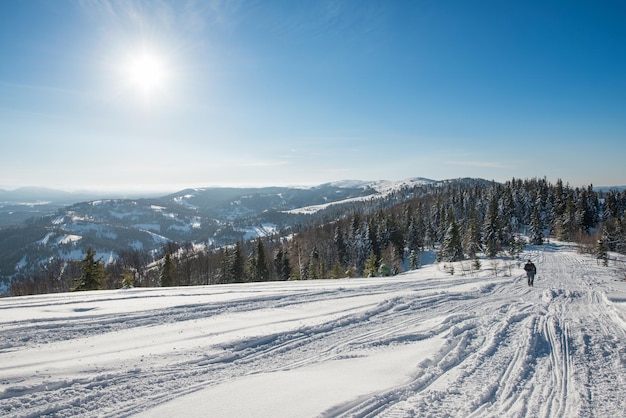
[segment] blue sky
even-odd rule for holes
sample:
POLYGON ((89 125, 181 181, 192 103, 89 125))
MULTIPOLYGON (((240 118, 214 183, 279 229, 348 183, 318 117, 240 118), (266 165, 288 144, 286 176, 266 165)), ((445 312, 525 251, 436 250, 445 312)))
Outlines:
POLYGON ((0 2, 0 187, 10 189, 22 186, 44 186, 67 189, 155 191, 218 185, 308 185, 346 179, 374 180, 381 179, 478 177, 499 181, 520 178, 545 177, 575 185, 626 185, 626 3, 622 1, 297 1, 149 1, 27 0, 0 2))

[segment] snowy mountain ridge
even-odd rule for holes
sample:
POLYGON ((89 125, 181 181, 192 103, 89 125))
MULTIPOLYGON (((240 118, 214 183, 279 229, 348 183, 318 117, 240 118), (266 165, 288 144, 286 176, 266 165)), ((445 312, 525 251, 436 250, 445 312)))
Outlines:
POLYGON ((285 213, 298 214, 312 214, 328 208, 330 206, 369 200, 384 198, 391 194, 404 188, 408 188, 425 185, 441 183, 438 181, 418 177, 397 181, 382 180, 372 181, 346 180, 336 182, 328 183, 330 185, 342 188, 361 188, 365 190, 372 190, 376 192, 365 196, 354 197, 327 203, 302 207, 285 211, 285 213))
MULTIPOLYGON (((0 207, 0 282, 8 282, 13 275, 35 271, 41 265, 49 260, 76 260, 82 258, 88 246, 94 248, 99 256, 109 261, 123 250, 158 251, 167 241, 199 243, 218 246, 269 234, 302 221, 302 217, 314 216, 331 205, 354 204, 364 200, 383 198, 402 189, 437 183, 431 180, 414 178, 400 181, 344 181, 309 187, 279 187, 245 188, 213 187, 185 189, 162 197, 132 199, 122 198, 97 199, 64 205, 52 201, 49 206, 34 210, 28 206, 17 212, 14 204, 0 207)), ((45 189, 46 196, 53 197, 55 192, 45 189)), ((21 190, 19 196, 25 197, 24 193, 38 189, 21 190)), ((69 198, 67 193, 60 193, 63 199, 69 198)))
POLYGON ((371 188, 380 193, 384 193, 390 190, 398 189, 402 187, 408 187, 418 185, 437 183, 439 181, 420 177, 415 177, 402 180, 375 180, 371 181, 355 180, 344 180, 328 183, 330 185, 345 188, 371 188))

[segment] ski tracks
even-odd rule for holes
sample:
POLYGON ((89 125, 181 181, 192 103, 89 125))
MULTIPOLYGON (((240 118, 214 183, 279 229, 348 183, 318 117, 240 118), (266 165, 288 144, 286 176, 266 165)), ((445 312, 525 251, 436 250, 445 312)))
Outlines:
POLYGON ((467 314, 455 317, 455 327, 439 330, 446 342, 436 355, 419 365, 412 380, 401 386, 365 397, 329 411, 328 416, 363 417, 551 417, 604 417, 616 410, 626 410, 623 393, 626 389, 626 350, 623 343, 626 339, 623 323, 601 291, 595 288, 603 272, 598 272, 592 260, 547 248, 530 253, 543 270, 538 288, 529 289, 524 286, 525 278, 521 275, 514 280, 505 280, 491 286, 490 291, 481 295, 479 305, 469 298, 457 302, 452 309, 441 308, 439 315, 451 315, 460 311, 467 314))
POLYGON ((530 250, 524 257, 532 258, 540 269, 535 288, 527 288, 524 276, 473 279, 466 277, 392 282, 380 285, 254 297, 235 302, 178 306, 163 312, 127 314, 121 323, 108 316, 88 318, 84 321, 49 321, 8 329, 4 356, 21 346, 33 348, 45 343, 42 333, 50 326, 56 335, 44 344, 52 344, 81 333, 95 338, 104 333, 146 332, 152 328, 166 333, 158 344, 169 349, 134 357, 123 351, 116 367, 85 367, 78 376, 67 378, 53 372, 36 378, 24 376, 1 382, 6 389, 0 395, 0 414, 9 417, 40 416, 130 416, 190 393, 247 376, 291 371, 326 363, 384 353, 397 348, 415 349, 415 357, 407 366, 407 379, 395 386, 360 396, 328 408, 321 417, 569 417, 573 416, 602 417, 616 410, 626 411, 625 323, 598 280, 603 274, 593 261, 550 246, 530 250), (248 322, 255 316, 261 317, 255 327, 248 322), (168 347, 169 340, 184 345, 168 347))
POLYGON ((421 362, 413 374, 413 379, 403 385, 352 402, 328 411, 327 416, 373 417, 436 416, 467 416, 484 404, 493 401, 503 381, 509 381, 516 368, 509 366, 511 356, 518 357, 520 362, 525 359, 524 350, 514 347, 511 341, 511 334, 517 334, 516 328, 524 328, 525 310, 529 309, 529 305, 524 305, 521 312, 511 305, 508 298, 500 297, 499 285, 486 287, 487 291, 476 294, 471 297, 465 294, 462 300, 457 300, 454 304, 442 302, 423 313, 445 318, 440 325, 433 328, 431 339, 438 335, 444 343, 434 356, 421 362), (455 410, 453 405, 464 405, 463 409, 455 410), (497 378, 493 379, 495 369, 497 378), (486 303, 491 298, 495 299, 486 303))

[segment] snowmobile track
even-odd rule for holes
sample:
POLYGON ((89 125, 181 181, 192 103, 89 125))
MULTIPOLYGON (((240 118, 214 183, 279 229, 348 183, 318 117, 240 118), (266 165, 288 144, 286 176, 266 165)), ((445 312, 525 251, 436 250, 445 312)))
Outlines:
MULTIPOLYGON (((152 412, 154 407, 255 376, 277 376, 328 365, 338 368, 354 359, 364 359, 401 350, 407 361, 405 375, 395 383, 326 405, 317 414, 322 417, 540 417, 605 417, 626 410, 626 312, 621 288, 596 261, 553 245, 531 248, 522 258, 532 258, 540 269, 534 288, 528 288, 520 268, 510 276, 454 276, 413 279, 408 275, 389 280, 320 282, 208 288, 198 297, 193 289, 170 290, 182 298, 194 296, 193 302, 155 309, 108 313, 94 309, 121 298, 122 303, 142 302, 141 293, 105 294, 91 302, 84 296, 62 295, 55 306, 55 297, 17 299, 14 306, 0 302, 2 314, 27 309, 42 313, 40 318, 0 322, 3 339, 0 351, 0 415, 8 417, 123 417, 152 412)), ((148 299, 162 294, 145 291, 148 299)))

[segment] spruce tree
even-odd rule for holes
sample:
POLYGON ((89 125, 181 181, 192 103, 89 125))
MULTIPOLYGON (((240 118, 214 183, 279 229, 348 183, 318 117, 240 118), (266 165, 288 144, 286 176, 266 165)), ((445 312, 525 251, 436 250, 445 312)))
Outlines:
POLYGON ((530 234, 529 241, 530 239, 530 244, 535 245, 542 245, 544 237, 543 230, 543 226, 539 212, 535 205, 531 218, 530 229, 530 234))
POLYGON ((622 216, 622 217, 615 220, 615 236, 614 247, 616 251, 622 254, 626 254, 626 217, 622 216))
POLYGON ((598 240, 596 248, 596 256, 598 260, 602 260, 602 263, 604 267, 608 266, 608 252, 607 248, 605 244, 605 237, 607 236, 606 229, 607 228, 603 228, 602 235, 602 237, 598 240))
POLYGON ((333 242, 334 240, 335 249, 339 263, 342 265, 346 265, 348 263, 347 248, 346 242, 342 231, 339 226, 335 227, 333 242))
POLYGON ((481 245, 482 240, 481 231, 478 219, 474 205, 470 210, 470 220, 465 235, 465 251, 470 257, 474 257, 482 250, 481 245))
POLYGON ((268 281, 270 277, 264 245, 262 240, 258 237, 256 252, 253 265, 254 266, 253 273, 253 281, 268 281))
POLYGON ((121 282, 122 288, 126 289, 131 288, 134 286, 134 272, 128 269, 124 269, 123 273, 122 274, 122 280, 121 282))
POLYGON ((102 282, 106 279, 104 265, 101 258, 97 260, 95 258, 96 252, 90 246, 87 250, 85 258, 79 263, 81 270, 81 276, 76 281, 76 285, 74 290, 79 291, 96 290, 101 289, 102 282))
POLYGON ((310 279, 315 280, 324 278, 324 274, 321 261, 319 252, 317 246, 314 247, 310 254, 309 258, 309 262, 307 268, 307 278, 310 279))
POLYGON ((376 256, 373 252, 371 252, 370 257, 366 260, 365 265, 363 272, 364 277, 375 277, 377 274, 378 270, 377 263, 378 265, 378 260, 376 256))
POLYGON ((411 221, 407 229, 406 248, 411 252, 415 251, 419 251, 421 246, 421 238, 419 234, 417 225, 416 225, 415 221, 411 221))
POLYGON ((557 235, 557 239, 564 241, 570 241, 574 237, 575 223, 575 208, 573 199, 571 194, 566 201, 565 210, 560 219, 561 223, 561 228, 557 235))
POLYGON ((442 259, 446 261, 460 261, 464 259, 463 249, 462 247, 459 228, 452 211, 450 211, 448 217, 448 227, 443 238, 442 259))
POLYGON ((274 266, 277 274, 278 280, 282 281, 286 281, 290 279, 291 273, 291 267, 289 259, 286 252, 283 251, 282 246, 277 252, 274 261, 274 266))
POLYGON ((234 250, 230 257, 228 265, 228 282, 242 283, 246 281, 245 272, 245 264, 243 252, 242 248, 242 244, 239 240, 235 245, 234 250))
POLYGON ((484 231, 485 252, 488 258, 494 258, 501 249, 500 229, 498 217, 498 206, 497 199, 494 194, 489 201, 488 212, 485 220, 484 231))
POLYGON ((419 256, 415 250, 411 250, 409 257, 409 269, 412 270, 419 269, 420 265, 420 263, 419 256))
POLYGON ((176 268, 176 264, 174 259, 168 250, 165 255, 160 277, 161 281, 161 286, 166 287, 177 286, 177 281, 176 277, 177 275, 176 268))

